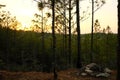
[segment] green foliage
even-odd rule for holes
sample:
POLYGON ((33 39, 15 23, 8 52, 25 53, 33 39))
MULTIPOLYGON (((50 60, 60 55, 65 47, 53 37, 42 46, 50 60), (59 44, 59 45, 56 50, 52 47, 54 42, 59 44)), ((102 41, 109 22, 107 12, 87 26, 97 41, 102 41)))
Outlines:
MULTIPOLYGON (((20 31, 12 30, 8 28, 2 27, 0 27, 0 65, 0 69, 4 69, 16 71, 22 70, 23 71, 28 71, 32 70, 39 71, 52 71, 53 63, 52 43, 52 35, 49 33, 44 33, 44 38, 45 36, 44 43, 45 51, 44 49, 44 54, 43 56, 42 43, 42 35, 41 33, 26 31, 20 31)), ((94 36, 94 45, 93 43, 94 49, 94 55, 93 53, 94 60, 95 62, 100 64, 105 65, 112 68, 116 68, 116 55, 117 39, 117 35, 116 34, 108 33, 110 34, 100 33, 95 33, 94 36)), ((64 43, 63 42, 63 34, 56 34, 56 52, 57 60, 56 60, 58 67, 59 70, 64 69, 66 69, 68 64, 68 56, 69 55, 64 52, 63 47, 64 43)), ((90 51, 90 34, 83 34, 85 35, 81 35, 81 49, 82 61, 83 65, 89 63, 90 61, 90 55, 89 57, 90 51)), ((73 68, 76 64, 77 60, 77 37, 76 35, 72 35, 72 62, 73 68)), ((66 48, 67 50, 66 49, 67 53, 68 53, 68 48, 66 48)), ((68 35, 67 38, 68 40, 68 35)))

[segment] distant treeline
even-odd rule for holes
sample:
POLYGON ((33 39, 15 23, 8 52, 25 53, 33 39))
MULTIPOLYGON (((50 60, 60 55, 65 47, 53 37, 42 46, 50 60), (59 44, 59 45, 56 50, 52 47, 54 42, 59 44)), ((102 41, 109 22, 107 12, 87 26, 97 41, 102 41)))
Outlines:
MULTIPOLYGON (((50 33, 40 33, 29 31, 22 31, 12 30, 8 28, 2 27, 0 27, 0 69, 2 70, 21 71, 49 71, 47 72, 52 71, 53 65, 54 65, 52 49, 52 34, 50 33), (44 34, 44 38, 43 36, 44 34)), ((116 54, 117 40, 117 36, 116 34, 108 33, 110 34, 102 33, 94 33, 93 38, 94 36, 93 51, 94 62, 98 63, 102 65, 107 66, 111 68, 116 68, 116 54)), ((58 70, 69 68, 68 61, 68 36, 67 34, 66 40, 66 44, 64 40, 65 39, 64 34, 56 34, 56 61, 58 70)), ((89 63, 90 61, 91 47, 90 49, 91 41, 91 34, 81 34, 81 46, 82 64, 84 65, 89 63)), ((72 53, 72 61, 71 65, 72 67, 76 67, 77 57, 77 37, 74 33, 74 35, 72 35, 72 53)))

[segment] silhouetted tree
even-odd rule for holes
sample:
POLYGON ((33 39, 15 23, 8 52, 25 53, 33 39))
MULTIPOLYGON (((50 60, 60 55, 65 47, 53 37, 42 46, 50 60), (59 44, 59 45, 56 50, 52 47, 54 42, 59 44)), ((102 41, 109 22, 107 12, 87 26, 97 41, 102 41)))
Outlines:
POLYGON ((38 3, 38 6, 41 12, 41 19, 42 17, 41 22, 41 28, 42 32, 41 30, 42 36, 42 50, 43 62, 42 64, 44 65, 45 53, 45 45, 44 40, 45 42, 44 33, 44 24, 46 24, 42 21, 44 21, 44 6, 45 8, 44 3, 46 2, 43 1, 42 3, 42 1, 38 3))
POLYGON ((90 58, 90 62, 93 62, 93 33, 94 21, 94 0, 92 0, 92 23, 91 28, 92 26, 91 31, 91 51, 90 58))
POLYGON ((77 56, 77 68, 81 68, 82 67, 81 60, 81 42, 80 29, 80 21, 79 16, 80 18, 79 13, 80 15, 79 10, 79 0, 76 0, 76 14, 77 28, 77 53, 78 51, 77 56))
POLYGON ((72 20, 71 15, 71 9, 72 11, 71 4, 71 0, 69 0, 69 64, 71 67, 71 18, 72 20))
POLYGON ((52 46, 53 52, 54 64, 54 69, 53 67, 54 75, 54 80, 57 80, 57 76, 56 67, 56 42, 55 29, 55 24, 54 26, 55 22, 55 0, 52 0, 52 32, 53 44, 53 48, 52 46))
POLYGON ((120 80, 120 0, 118 0, 118 45, 117 58, 117 80, 120 80))
POLYGON ((110 26, 107 26, 106 29, 106 33, 108 34, 112 33, 110 26))
POLYGON ((68 57, 67 52, 67 28, 66 15, 66 0, 62 1, 64 2, 64 15, 63 13, 64 17, 64 40, 63 38, 64 42, 63 45, 64 43, 64 48, 63 46, 64 50, 64 54, 66 55, 66 61, 68 61, 67 58, 68 57))
POLYGON ((99 22, 97 18, 95 21, 95 23, 93 23, 93 33, 100 33, 101 31, 101 27, 99 22))
POLYGON ((13 28, 13 24, 16 23, 17 19, 16 21, 16 17, 13 17, 9 11, 0 11, 0 26, 1 24, 3 28, 4 27, 14 29, 18 26, 14 26, 13 28))
POLYGON ((93 49, 93 41, 94 43, 93 38, 93 33, 94 21, 94 12, 98 10, 100 8, 105 4, 105 0, 92 0, 92 19, 91 32, 91 51, 90 58, 90 62, 93 62, 93 52, 94 54, 93 49))

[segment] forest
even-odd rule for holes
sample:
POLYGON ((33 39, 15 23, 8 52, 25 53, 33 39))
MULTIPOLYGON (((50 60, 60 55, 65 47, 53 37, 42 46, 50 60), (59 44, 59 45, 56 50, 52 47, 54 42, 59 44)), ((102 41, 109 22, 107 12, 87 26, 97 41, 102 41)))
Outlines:
MULTIPOLYGON (((36 13, 35 12, 34 17, 31 21, 32 25, 28 25, 30 26, 29 30, 27 27, 23 29, 19 29, 21 25, 21 24, 17 19, 16 17, 11 15, 10 11, 5 11, 1 9, 8 5, 4 5, 0 4, 0 57, 0 79, 3 80, 119 80, 120 71, 119 68, 120 64, 119 60, 120 54, 119 47, 120 49, 120 40, 119 42, 120 37, 120 33, 119 29, 120 25, 118 23, 118 33, 113 33, 110 26, 106 26, 106 28, 101 29, 101 24, 99 21, 99 19, 95 19, 94 16, 95 12, 99 9, 104 5, 105 5, 105 0, 92 0, 91 5, 92 13, 88 13, 88 11, 84 11, 82 12, 79 2, 82 2, 82 0, 75 0, 77 1, 72 0, 68 0, 64 1, 60 0, 43 0, 39 1, 35 0, 38 4, 38 8, 41 14, 36 13), (88 74, 90 74, 90 76, 86 76, 86 74, 79 72, 86 68, 86 64, 87 65, 91 63, 99 64, 93 69, 98 70, 99 70, 103 73, 102 71, 103 67, 107 67, 108 72, 113 72, 109 74, 113 76, 103 78, 103 77, 98 78, 91 76, 91 72, 87 73, 88 74), (81 21, 84 21, 90 17, 91 15, 91 33, 81 34, 81 24, 80 26, 81 21), (45 13, 46 8, 49 9, 48 12, 45 13)), ((119 15, 118 17, 118 22, 119 20, 119 15)))
MULTIPOLYGON (((33 71, 31 70, 40 71, 48 71, 48 72, 52 70, 53 63, 52 44, 52 38, 51 33, 44 33, 44 42, 42 42, 42 34, 40 33, 29 31, 20 31, 12 30, 8 28, 2 28, 1 26, 0 33, 0 46, 1 44, 0 51, 0 59, 1 63, 0 64, 1 69, 4 69, 16 71, 33 71)), ((93 50, 94 50, 93 56, 94 58, 94 62, 97 63, 107 66, 113 69, 116 69, 116 55, 117 39, 117 35, 112 33, 107 34, 103 33, 95 33, 94 36, 94 46, 93 50)), ((63 34, 56 34, 56 63, 59 69, 60 70, 69 68, 70 66, 75 67, 76 67, 77 57, 77 37, 76 35, 72 35, 71 45, 72 47, 71 58, 71 64, 69 65, 70 60, 69 62, 68 45, 68 34, 66 38, 67 42, 66 44, 63 40, 64 36, 63 34), (68 47, 65 47, 66 46, 68 47)), ((84 45, 82 46, 81 47, 81 60, 83 65, 90 63, 90 34, 82 34, 81 37, 81 45, 84 45)))

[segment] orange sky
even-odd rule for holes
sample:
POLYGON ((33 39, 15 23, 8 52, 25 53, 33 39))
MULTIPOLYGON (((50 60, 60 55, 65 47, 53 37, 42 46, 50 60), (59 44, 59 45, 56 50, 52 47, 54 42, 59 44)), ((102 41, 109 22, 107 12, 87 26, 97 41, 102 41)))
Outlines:
MULTIPOLYGON (((12 13, 13 15, 17 16, 17 18, 21 23, 22 21, 23 26, 27 26, 30 25, 30 22, 33 17, 34 13, 39 12, 37 9, 37 3, 35 1, 31 0, 0 0, 1 5, 2 4, 5 4, 6 6, 6 8, 4 9, 6 9, 12 13)), ((98 19, 100 23, 102 28, 104 28, 108 26, 109 24, 110 28, 111 26, 112 32, 117 33, 117 0, 106 0, 106 4, 102 7, 96 12, 95 13, 95 19, 98 19)), ((81 33, 90 33, 91 31, 91 18, 87 19, 86 21, 82 22, 81 23, 81 33)))

